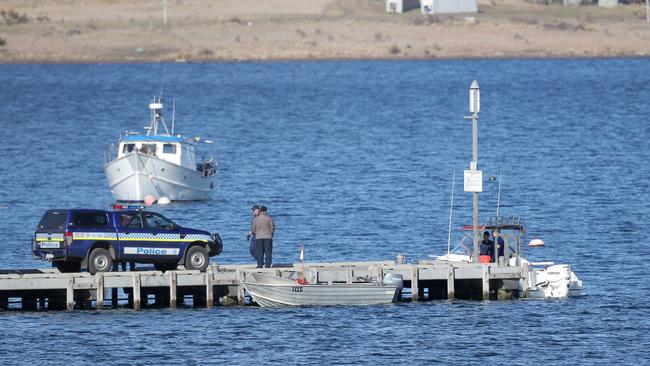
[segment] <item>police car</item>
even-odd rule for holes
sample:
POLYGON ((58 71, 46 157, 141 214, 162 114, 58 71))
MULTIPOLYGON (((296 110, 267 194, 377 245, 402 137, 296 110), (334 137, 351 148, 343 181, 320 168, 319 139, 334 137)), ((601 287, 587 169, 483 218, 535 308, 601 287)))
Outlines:
POLYGON ((44 214, 37 227, 33 241, 33 255, 40 259, 50 261, 62 272, 77 272, 85 268, 91 273, 111 271, 114 263, 153 263, 156 269, 162 271, 176 269, 178 265, 183 265, 186 269, 204 271, 208 267, 210 257, 220 254, 223 246, 219 234, 183 227, 155 212, 127 208, 126 210, 117 210, 110 211, 90 209, 57 209, 49 210, 44 214))

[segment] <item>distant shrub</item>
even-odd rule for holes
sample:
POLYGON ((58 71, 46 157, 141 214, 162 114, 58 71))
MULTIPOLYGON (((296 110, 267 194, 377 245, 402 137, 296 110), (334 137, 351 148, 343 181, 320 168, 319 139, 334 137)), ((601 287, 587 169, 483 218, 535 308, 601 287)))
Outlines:
POLYGON ((82 34, 81 30, 75 28, 70 30, 65 33, 67 37, 68 36, 78 35, 82 34))
POLYGON ((2 9, 1 11, 0 9, 0 16, 4 21, 6 25, 11 25, 18 24, 27 23, 29 20, 28 16, 24 14, 21 14, 12 9, 8 10, 6 10, 2 9))
POLYGON ((570 31, 574 32, 581 31, 585 31, 587 30, 584 26, 580 24, 575 26, 570 24, 563 21, 561 21, 557 23, 546 23, 542 25, 544 29, 549 30, 570 31))
POLYGON ((0 38, 0 47, 2 47, 6 45, 6 39, 5 39, 1 37, 0 38))
POLYGON ((417 26, 424 25, 431 25, 436 23, 440 23, 444 20, 435 15, 430 14, 426 14, 426 16, 419 16, 413 20, 413 24, 417 26))
POLYGON ((389 49, 389 53, 393 55, 397 55, 397 54, 401 53, 401 52, 400 48, 396 45, 392 45, 389 49))
POLYGON ((530 25, 537 25, 538 23, 538 21, 537 20, 533 18, 521 17, 515 17, 511 20, 515 23, 520 23, 530 25))
POLYGON ((35 19, 40 23, 49 23, 51 22, 50 18, 46 15, 40 15, 35 19))

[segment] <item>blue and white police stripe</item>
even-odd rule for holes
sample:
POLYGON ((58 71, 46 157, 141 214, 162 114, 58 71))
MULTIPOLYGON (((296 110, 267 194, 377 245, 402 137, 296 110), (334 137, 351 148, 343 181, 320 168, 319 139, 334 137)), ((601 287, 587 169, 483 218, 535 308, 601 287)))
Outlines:
POLYGON ((35 239, 37 242, 44 241, 63 241, 64 237, 63 233, 54 233, 50 234, 46 233, 36 233, 36 235, 35 239))
POLYGON ((187 242, 202 241, 207 242, 211 239, 209 235, 201 234, 188 234, 183 237, 177 233, 161 233, 157 234, 147 233, 119 233, 119 240, 126 241, 153 241, 176 242, 187 242))
POLYGON ((117 240, 117 234, 114 232, 72 232, 73 240, 117 240))
POLYGON ((189 241, 210 241, 211 239, 210 235, 200 234, 187 234, 184 238, 184 240, 189 241))

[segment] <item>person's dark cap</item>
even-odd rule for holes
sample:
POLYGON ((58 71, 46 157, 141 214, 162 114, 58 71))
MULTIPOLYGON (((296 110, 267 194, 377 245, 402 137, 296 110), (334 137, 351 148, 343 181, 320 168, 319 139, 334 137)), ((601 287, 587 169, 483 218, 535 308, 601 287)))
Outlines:
POLYGON ((260 207, 260 211, 265 212, 267 212, 267 207, 263 205, 261 206, 260 207))
POLYGON ((252 210, 260 209, 260 206, 258 205, 253 205, 251 209, 252 210))
POLYGON ((484 231, 483 235, 490 235, 490 232, 488 231, 484 231))

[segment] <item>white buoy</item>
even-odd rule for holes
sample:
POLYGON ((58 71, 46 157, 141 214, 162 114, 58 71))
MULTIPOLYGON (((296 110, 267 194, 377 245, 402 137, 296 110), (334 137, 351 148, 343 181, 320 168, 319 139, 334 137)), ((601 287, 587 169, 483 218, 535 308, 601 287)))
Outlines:
POLYGON ((156 198, 152 195, 147 195, 144 199, 144 201, 145 205, 149 206, 153 205, 156 201, 156 198))
POLYGON ((160 197, 157 202, 158 205, 166 205, 171 203, 171 200, 167 197, 163 197, 165 196, 161 197, 160 197))
POLYGON ((528 245, 530 247, 542 247, 545 245, 543 240, 538 238, 535 238, 530 241, 528 245))

